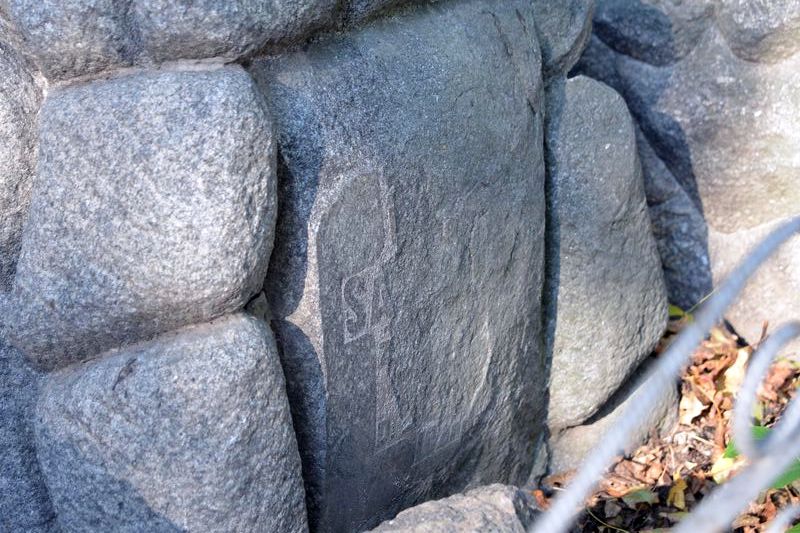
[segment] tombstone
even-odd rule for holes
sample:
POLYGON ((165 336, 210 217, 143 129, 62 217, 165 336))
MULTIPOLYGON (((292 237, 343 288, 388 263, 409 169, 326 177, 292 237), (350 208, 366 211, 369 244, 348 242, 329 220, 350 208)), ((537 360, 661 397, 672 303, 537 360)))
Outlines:
POLYGON ((279 214, 275 248, 265 286, 282 355, 304 466, 312 523, 322 531, 364 530, 416 503, 489 482, 523 483, 530 469, 535 438, 542 428, 545 380, 540 311, 543 272, 544 194, 541 61, 529 1, 471 1, 437 3, 395 12, 350 34, 321 37, 304 49, 259 60, 251 68, 273 107, 279 133, 279 214))

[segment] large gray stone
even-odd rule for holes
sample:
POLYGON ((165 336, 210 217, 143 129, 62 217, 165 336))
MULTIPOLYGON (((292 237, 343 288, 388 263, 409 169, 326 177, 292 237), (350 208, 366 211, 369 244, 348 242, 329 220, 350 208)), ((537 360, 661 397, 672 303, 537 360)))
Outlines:
POLYGON ((775 62, 785 59, 800 51, 800 3, 795 0, 727 0, 721 2, 718 18, 718 25, 725 36, 733 51, 738 56, 749 61, 775 62))
POLYGON ((427 502, 402 512, 397 517, 382 524, 372 531, 378 533, 486 533, 490 532, 503 533, 525 533, 528 527, 533 521, 532 507, 522 492, 514 487, 495 484, 471 490, 464 494, 459 494, 442 500, 427 502))
POLYGON ((622 98, 610 88, 582 75, 548 90, 548 122, 547 126, 549 237, 547 290, 548 343, 552 351, 548 424, 553 430, 580 424, 595 413, 649 354, 662 335, 667 321, 667 301, 661 268, 647 210, 633 124, 622 98))
POLYGON ((331 22, 339 0, 179 0, 134 0, 133 10, 145 53, 150 58, 158 62, 173 59, 229 58, 233 59, 251 55, 267 45, 303 37, 312 29, 331 22))
POLYGON ((41 92, 27 63, 5 42, 0 33, 0 291, 6 291, 10 288, 19 252, 22 229, 29 204, 35 164, 36 118, 41 99, 41 92))
MULTIPOLYGON (((654 137, 653 144, 640 127, 636 128, 637 143, 644 177, 646 198, 664 272, 669 300, 684 309, 690 309, 712 292, 712 276, 708 248, 708 230, 690 161, 669 158, 665 161, 656 149, 668 156, 669 150, 665 147, 681 144, 680 131, 664 116, 653 114, 653 122, 662 126, 661 131, 668 132, 667 139, 674 139, 674 143, 662 143, 652 127, 648 129, 654 137)), ((638 125, 646 125, 637 111, 647 107, 637 107, 637 101, 617 69, 621 57, 593 35, 584 54, 576 67, 578 71, 606 83, 625 96, 638 125)), ((654 80, 664 81, 664 77, 652 74, 661 70, 654 67, 641 67, 649 70, 654 80)))
MULTIPOLYGON (((684 211, 694 211, 692 230, 665 217, 672 212, 651 210, 657 226, 672 233, 673 247, 715 249, 716 260, 710 259, 710 270, 715 280, 720 280, 743 252, 741 243, 754 244, 753 235, 800 212, 800 159, 797 149, 800 144, 800 130, 793 125, 800 108, 800 52, 777 61, 771 54, 780 48, 764 48, 764 62, 747 61, 737 56, 737 45, 726 31, 724 9, 716 23, 704 32, 696 47, 673 65, 658 67, 592 44, 591 56, 602 60, 582 61, 582 67, 596 77, 609 80, 622 90, 648 142, 642 145, 643 161, 647 144, 669 170, 694 205, 683 202, 684 211), (708 242, 700 243, 703 234, 707 235, 708 242), (724 252, 723 247, 732 247, 730 252, 724 252)), ((800 259, 784 253, 767 267, 778 276, 751 283, 748 292, 728 318, 746 339, 754 341, 760 336, 763 319, 775 322, 800 313, 800 307, 793 293, 798 281, 790 281, 800 259)), ((677 261, 663 255, 667 268, 694 277, 697 261, 685 268, 677 261)), ((700 292, 676 289, 681 292, 670 297, 677 302, 695 303, 700 292)), ((771 13, 783 3, 778 2, 763 8, 771 13)), ((762 20, 767 27, 772 19, 766 11, 762 20)), ((750 19, 746 17, 738 21, 745 25, 750 19)), ((689 225, 689 217, 679 219, 689 225)), ((692 283, 684 289, 695 289, 692 283)), ((741 31, 738 36, 748 39, 741 31)))
MULTIPOLYGON (((641 393, 648 386, 644 383, 648 362, 636 373, 597 413, 584 424, 566 429, 551 436, 549 444, 550 459, 549 470, 551 474, 566 473, 580 468, 586 458, 603 440, 609 431, 613 431, 631 406, 638 402, 641 393)), ((674 429, 678 421, 679 392, 677 382, 673 387, 669 388, 630 437, 630 443, 625 451, 631 453, 652 435, 664 436, 674 429)))
POLYGON ((117 0, 5 0, 10 16, 22 35, 28 52, 33 55, 41 71, 47 78, 56 80, 98 73, 107 69, 131 66, 138 52, 134 29, 128 15, 131 1, 122 2, 117 0))
POLYGON ((37 408, 36 433, 39 456, 59 521, 65 531, 159 532, 163 531, 230 532, 274 531, 299 532, 307 530, 299 458, 286 396, 284 380, 272 334, 263 322, 245 315, 233 315, 214 322, 185 328, 149 342, 108 353, 100 360, 55 372, 45 378, 37 408))
POLYGON ((578 60, 587 43, 592 31, 592 18, 595 0, 533 0, 535 20, 543 57, 544 72, 546 77, 561 74, 566 74, 578 60))
POLYGON ((715 4, 714 0, 596 0, 596 8, 594 18, 594 31, 605 43, 616 51, 655 65, 665 65, 673 63, 694 49, 706 30, 714 22, 715 4))
POLYGON ((10 303, 1 317, 13 342, 41 367, 49 369, 84 360, 104 350, 144 339, 187 324, 205 321, 239 309, 260 289, 268 262, 273 235, 275 211, 275 145, 266 104, 248 74, 238 66, 209 71, 153 72, 80 86, 52 94, 42 108, 38 173, 10 303))
MULTIPOLYGON (((779 249, 759 270, 750 280, 740 296, 726 312, 726 317, 740 335, 750 342, 755 343, 761 339, 764 325, 768 325, 768 332, 772 332, 785 321, 800 319, 800 304, 797 297, 800 292, 800 239, 795 237, 779 249)), ((709 230, 709 250, 714 269, 714 282, 719 285, 744 257, 771 231, 786 220, 779 219, 753 228, 732 233, 717 232, 713 228, 709 230)), ((800 341, 794 340, 781 354, 787 356, 800 356, 800 341)))
POLYGON ((778 64, 760 64, 741 60, 732 53, 719 32, 712 28, 692 53, 672 67, 658 68, 643 64, 625 56, 618 57, 617 70, 626 84, 626 92, 643 130, 663 159, 684 182, 696 181, 704 215, 709 225, 719 231, 730 232, 751 228, 779 217, 796 213, 800 195, 798 184, 800 129, 794 127, 794 119, 800 107, 800 53, 778 64))
POLYGON ((60 80, 101 73, 106 70, 124 68, 132 65, 183 59, 236 59, 252 55, 267 45, 295 40, 306 35, 313 29, 333 22, 338 0, 127 0, 7 0, 9 13, 23 37, 26 48, 49 79, 60 80))
POLYGON ((545 380, 539 305, 543 266, 544 188, 540 62, 529 1, 469 1, 436 3, 376 20, 355 33, 323 39, 301 52, 258 61, 252 69, 269 96, 277 118, 283 169, 279 182, 281 205, 275 248, 266 285, 293 406, 314 520, 320 529, 335 531, 370 528, 414 503, 460 491, 467 485, 524 481, 532 462, 534 441, 541 428, 545 380))
POLYGON ((33 416, 39 384, 39 375, 29 367, 22 354, 0 339, 0 450, 0 531, 40 533, 55 531, 55 517, 39 467, 34 439, 33 416))

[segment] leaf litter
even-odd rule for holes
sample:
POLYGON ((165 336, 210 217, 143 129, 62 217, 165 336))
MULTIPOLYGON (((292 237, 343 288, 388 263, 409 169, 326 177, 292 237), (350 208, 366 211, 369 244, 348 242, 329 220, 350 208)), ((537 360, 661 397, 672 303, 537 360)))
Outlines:
MULTIPOLYGON (((648 442, 614 464, 587 503, 586 512, 582 513, 572 531, 578 532, 624 532, 655 533, 668 530, 688 514, 701 500, 747 465, 746 459, 738 454, 731 439, 731 428, 735 398, 744 378, 753 347, 745 345, 723 325, 714 329, 693 355, 692 362, 680 378, 679 424, 667 436, 652 436, 648 442)), ((760 388, 754 415, 754 436, 761 439, 777 421, 800 383, 800 365, 793 360, 779 359, 771 368, 760 388)), ((781 509, 800 502, 800 460, 773 487, 765 491, 732 523, 732 530, 738 533, 763 532, 781 509)), ((543 510, 549 507, 551 500, 575 473, 567 472, 545 478, 540 489, 532 492, 538 507, 543 510)), ((663 352, 679 331, 692 319, 691 315, 672 307, 669 328, 656 351, 656 355, 663 352)), ((766 323, 760 342, 767 336, 766 323)), ((798 526, 789 531, 800 531, 798 526)))

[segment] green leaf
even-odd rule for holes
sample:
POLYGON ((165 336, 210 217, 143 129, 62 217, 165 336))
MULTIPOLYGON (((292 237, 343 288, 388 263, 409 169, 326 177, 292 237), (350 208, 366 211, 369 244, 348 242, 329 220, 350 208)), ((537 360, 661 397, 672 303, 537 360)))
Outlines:
MULTIPOLYGON (((774 481, 770 488, 776 489, 780 489, 800 479, 800 459, 794 461, 790 467, 778 478, 774 481)), ((752 430, 753 438, 757 441, 763 440, 772 432, 771 428, 760 426, 752 426, 752 430)), ((733 459, 739 456, 740 452, 736 449, 734 441, 732 439, 728 444, 723 454, 723 457, 733 459)), ((799 529, 797 533, 800 533, 799 529)))
MULTIPOLYGON (((765 439, 771 432, 771 428, 760 426, 752 426, 752 436, 757 442, 765 439)), ((735 443, 732 439, 726 447, 723 454, 723 457, 733 459, 738 457, 741 453, 735 448, 735 443)))
POLYGON ((800 524, 798 524, 788 529, 786 533, 800 533, 800 524))
POLYGON ((678 319, 687 318, 690 322, 693 319, 692 314, 685 311, 679 307, 673 304, 669 304, 668 308, 669 312, 669 317, 673 319, 678 319))
POLYGON ((659 503, 659 498, 657 494, 647 489, 639 489, 628 493, 622 497, 623 502, 632 508, 639 504, 643 503, 650 505, 659 503))
POLYGON ((780 489, 800 479, 800 460, 795 460, 792 464, 787 471, 786 471, 772 484, 771 488, 776 489, 780 489))

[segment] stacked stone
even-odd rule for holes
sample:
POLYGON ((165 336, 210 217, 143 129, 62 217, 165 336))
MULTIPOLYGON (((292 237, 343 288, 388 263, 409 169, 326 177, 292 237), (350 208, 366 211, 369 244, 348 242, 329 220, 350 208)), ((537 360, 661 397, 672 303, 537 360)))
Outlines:
MULTIPOLYGON (((42 97, 42 84, 36 74, 36 68, 17 51, 19 38, 0 9, 0 299, 5 298, 12 282, 18 256, 23 225, 30 199, 30 192, 35 166, 36 117, 42 97)), ((0 531, 48 532, 53 530, 55 517, 40 470, 36 454, 32 422, 40 376, 26 361, 23 355, 9 344, 5 338, 0 338, 0 470, 0 531)))
POLYGON ((272 246, 276 208, 276 144, 268 105, 245 69, 229 62, 248 56, 270 41, 303 34, 317 23, 321 9, 289 1, 274 9, 257 2, 200 2, 187 9, 167 1, 11 1, 6 12, 24 55, 46 79, 46 96, 38 113, 38 138, 30 136, 37 109, 37 86, 4 55, 4 67, 17 77, 7 106, 19 115, 4 123, 23 130, 8 135, 18 143, 3 147, 3 159, 11 158, 11 183, 2 187, 27 198, 33 166, 36 170, 27 221, 20 237, 19 224, 4 227, 3 272, 14 271, 9 293, 3 297, 3 333, 38 369, 46 371, 36 407, 35 430, 38 457, 59 526, 66 531, 304 531, 307 527, 299 458, 277 351, 269 326, 241 311, 262 286, 272 246), (35 165, 22 157, 38 152, 35 165))
MULTIPOLYGON (((568 76, 590 39, 594 1, 585 0, 535 0, 537 26, 542 44, 546 87, 547 217, 547 273, 545 287, 546 342, 550 361, 548 424, 550 431, 550 471, 558 472, 575 468, 599 440, 632 395, 640 369, 662 335, 667 321, 667 302, 663 276, 647 210, 633 123, 624 101, 612 88, 584 76, 568 76)), ((669 414, 677 411, 676 393, 665 400, 638 437, 647 436, 650 429, 669 422, 669 414)))
POLYGON ((15 215, 2 253, 7 292, 0 301, 3 333, 44 375, 34 418, 38 457, 59 526, 65 530, 293 531, 307 528, 298 453, 275 342, 267 325, 241 311, 265 282, 279 338, 315 527, 349 531, 372 526, 417 502, 490 481, 523 482, 531 466, 534 439, 544 419, 544 373, 540 325, 544 222, 541 64, 531 7, 523 0, 503 4, 480 0, 411 6, 392 1, 196 2, 77 0, 62 2, 11 0, 1 9, 5 44, 32 68, 14 73, 40 82, 15 83, 8 99, 17 145, 8 145, 15 215), (281 210, 276 253, 267 277, 277 206, 277 145, 281 154, 281 210), (351 29, 315 38, 301 51, 294 47, 318 27, 351 29), (251 64, 260 89, 241 65, 251 64))
MULTIPOLYGON (((752 1, 744 0, 640 1, 598 0, 593 41, 579 69, 616 87, 626 99, 640 127, 640 153, 644 165, 646 189, 672 300, 683 307, 692 306, 712 291, 712 286, 727 274, 747 250, 779 223, 799 213, 800 132, 795 123, 800 107, 800 4, 795 0, 752 1)), ((727 318, 749 342, 759 341, 765 320, 773 324, 797 316, 800 306, 796 296, 800 287, 800 242, 790 243, 754 278, 727 318)))
MULTIPOLYGON (((536 444, 550 427, 553 447, 592 443, 582 430, 627 398, 632 378, 660 335, 666 316, 665 292, 647 214, 632 124, 621 98, 601 83, 566 76, 590 37, 592 1, 390 0, 219 1, 7 0, 0 9, 0 82, 1 146, 0 212, 5 217, 0 239, 0 321, 8 348, 9 418, 32 419, 36 450, 14 430, 0 434, 20 451, 11 480, 25 491, 30 518, 13 516, 12 530, 58 525, 65 531, 305 531, 367 530, 412 505, 490 482, 522 484, 531 470, 536 444)), ((525 525, 516 493, 488 491, 444 502, 467 523, 525 525), (473 516, 464 505, 479 499, 491 505, 473 516)))

